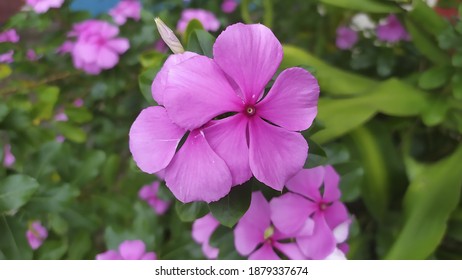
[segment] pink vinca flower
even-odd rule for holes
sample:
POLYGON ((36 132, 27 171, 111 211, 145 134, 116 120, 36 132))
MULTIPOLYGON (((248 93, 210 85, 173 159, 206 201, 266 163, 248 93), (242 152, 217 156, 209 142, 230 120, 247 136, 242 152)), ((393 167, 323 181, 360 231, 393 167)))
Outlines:
POLYGON ((238 5, 238 4, 237 0, 223 0, 222 5, 221 3, 221 8, 224 13, 230 13, 234 12, 238 5))
POLYGON ((129 49, 129 43, 128 39, 116 37, 119 32, 119 28, 106 22, 98 20, 88 20, 79 24, 74 27, 73 31, 68 34, 71 36, 77 36, 77 40, 74 45, 71 52, 73 59, 74 65, 77 69, 81 69, 88 73, 94 75, 98 74, 103 70, 112 68, 119 62, 119 55, 125 52, 129 49))
POLYGON ((36 52, 32 49, 28 49, 26 53, 26 58, 30 61, 35 61, 39 59, 39 57, 36 52))
POLYGON ((379 24, 376 31, 378 39, 385 42, 394 43, 398 42, 403 40, 406 41, 410 40, 410 36, 405 29, 396 16, 397 15, 389 15, 383 23, 379 24))
POLYGON ((3 147, 3 166, 7 168, 12 167, 16 160, 15 156, 12 153, 10 144, 5 144, 3 147))
POLYGON ((214 46, 214 59, 188 52, 170 56, 154 80, 152 87, 153 97, 160 106, 147 108, 136 119, 130 131, 130 149, 138 166, 147 173, 155 173, 165 168, 166 185, 181 202, 188 202, 200 200, 208 202, 215 201, 228 194, 231 186, 244 183, 253 175, 260 181, 277 190, 282 190, 286 181, 302 168, 307 157, 308 143, 298 131, 309 128, 317 113, 317 104, 319 89, 316 79, 304 69, 295 67, 282 72, 267 95, 263 98, 265 87, 275 73, 282 59, 282 47, 270 29, 260 24, 248 25, 236 24, 227 28, 217 39, 214 46), (183 146, 175 153, 180 140, 189 131, 188 136, 183 146), (231 116, 220 120, 209 121, 225 113, 235 113, 231 116))
POLYGON ((74 48, 74 43, 71 41, 65 41, 63 44, 56 49, 56 53, 61 54, 71 53, 73 48, 74 48))
POLYGON ((7 42, 15 43, 19 42, 20 38, 15 29, 10 29, 0 33, 0 43, 7 42))
POLYGON ((195 19, 200 21, 205 30, 210 31, 216 31, 220 28, 220 23, 213 13, 209 11, 201 9, 185 9, 182 13, 180 19, 177 24, 177 31, 181 33, 185 32, 187 26, 191 20, 195 19))
POLYGON ((138 194, 139 197, 150 205, 158 215, 161 215, 165 213, 168 209, 170 205, 170 202, 168 201, 163 200, 158 197, 158 191, 160 184, 157 180, 150 185, 146 185, 141 188, 138 194))
POLYGON ((337 248, 337 244, 341 244, 347 239, 350 221, 348 213, 344 204, 340 202, 339 176, 331 166, 321 166, 310 169, 303 169, 292 178, 286 185, 290 192, 276 198, 271 201, 272 219, 276 227, 277 227, 286 234, 297 235, 296 241, 304 255, 311 259, 340 259, 344 258, 343 253, 337 248), (323 193, 320 192, 323 185, 323 193))
POLYGON ((198 219, 193 223, 192 228, 192 236, 195 242, 202 245, 202 251, 208 259, 216 259, 219 253, 219 249, 214 247, 210 245, 210 238, 215 230, 217 229, 220 224, 210 213, 203 217, 198 219))
POLYGON ((283 233, 276 228, 272 223, 271 219, 272 211, 268 202, 261 192, 253 192, 250 207, 244 215, 239 221, 234 231, 234 241, 236 249, 240 255, 247 256, 251 260, 276 260, 281 259, 276 252, 277 251, 290 259, 305 259, 305 257, 301 252, 296 244, 292 242, 284 242, 294 237, 283 233))
POLYGON ((73 104, 74 107, 79 108, 83 106, 84 104, 84 100, 82 98, 78 98, 74 100, 72 104, 73 104))
POLYGON ((336 45, 338 48, 343 50, 350 49, 356 44, 358 40, 358 36, 357 32, 348 27, 344 26, 340 26, 342 27, 337 28, 336 35, 337 35, 336 40, 336 45))
POLYGON ((64 0, 26 0, 27 5, 31 6, 34 11, 39 14, 44 13, 45 13, 51 8, 60 8, 64 2, 64 0))
POLYGON ((111 15, 114 21, 117 25, 121 25, 125 24, 128 18, 131 18, 137 21, 139 21, 141 16, 141 3, 137 0, 122 0, 113 8, 109 11, 109 15, 111 15))
POLYGON ((5 53, 1 54, 0 55, 0 63, 5 63, 9 64, 14 62, 14 57, 13 59, 14 52, 15 51, 11 50, 5 53))
POLYGON ((114 250, 109 250, 103 253, 98 254, 96 257, 97 260, 155 260, 158 258, 154 252, 146 252, 146 248, 144 242, 140 240, 127 240, 119 244, 118 251, 114 250))
POLYGON ((48 236, 48 232, 46 228, 42 226, 41 222, 39 221, 35 221, 30 224, 29 228, 26 233, 26 237, 31 248, 34 250, 38 249, 43 243, 44 241, 48 236))

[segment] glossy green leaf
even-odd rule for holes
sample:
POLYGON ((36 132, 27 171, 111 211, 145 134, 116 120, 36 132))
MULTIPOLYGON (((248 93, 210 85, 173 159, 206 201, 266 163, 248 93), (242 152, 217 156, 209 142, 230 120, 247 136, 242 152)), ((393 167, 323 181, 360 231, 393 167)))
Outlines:
POLYGON ((21 223, 19 220, 14 217, 8 217, 0 214, 0 259, 2 259, 2 254, 5 259, 10 260, 25 260, 32 259, 33 254, 31 249, 26 239, 25 233, 27 230, 25 223, 21 223))
POLYGON ((434 126, 439 124, 443 122, 449 109, 449 105, 445 100, 444 98, 438 98, 440 97, 436 98, 433 98, 431 103, 429 105, 424 111, 422 117, 422 119, 425 125, 430 126, 434 126))
POLYGON ((451 68, 447 67, 435 67, 426 71, 420 76, 419 81, 419 87, 420 87, 427 90, 434 89, 438 88, 444 85, 449 79, 451 75, 451 68))
POLYGON ((198 30, 204 30, 204 28, 201 22, 200 21, 196 19, 192 19, 191 22, 190 20, 185 31, 182 35, 182 40, 184 45, 188 45, 188 41, 193 31, 198 30))
POLYGON ((175 204, 175 208, 178 215, 181 221, 188 222, 194 221, 195 220, 206 215, 209 211, 208 205, 204 202, 196 202, 188 203, 184 204, 178 201, 175 204))
POLYGON ((397 5, 392 3, 388 1, 372 0, 317 0, 322 3, 327 4, 346 9, 356 10, 361 12, 376 13, 398 13, 402 11, 397 5))
POLYGON ((456 207, 460 198, 462 182, 462 172, 460 172, 460 162, 462 162, 462 147, 459 147, 453 154, 433 164, 423 166, 420 173, 415 177, 409 186, 404 199, 403 203, 405 214, 405 223, 398 237, 386 257, 386 259, 425 259, 429 257, 438 246, 443 237, 447 227, 447 221, 451 213, 456 207))
POLYGON ((221 224, 225 226, 230 227, 234 226, 245 213, 248 209, 250 205, 252 189, 250 185, 252 181, 248 181, 248 182, 241 185, 233 187, 228 195, 216 202, 209 203, 209 207, 212 214, 221 224))
POLYGON ((189 51, 208 56, 210 58, 214 57, 213 56, 213 45, 215 41, 215 37, 203 30, 194 30, 189 37, 187 47, 186 49, 189 51))
POLYGON ((26 204, 39 187, 39 185, 35 179, 25 175, 11 175, 0 181, 0 213, 3 213, 15 210, 26 204))

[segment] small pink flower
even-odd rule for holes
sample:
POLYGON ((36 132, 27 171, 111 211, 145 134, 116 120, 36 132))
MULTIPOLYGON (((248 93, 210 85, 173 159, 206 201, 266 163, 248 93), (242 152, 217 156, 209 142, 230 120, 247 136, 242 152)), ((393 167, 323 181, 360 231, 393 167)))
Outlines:
POLYGON ((14 52, 15 51, 11 50, 5 53, 1 54, 0 55, 0 63, 7 63, 7 64, 15 62, 14 61, 14 57, 13 59, 14 52))
POLYGON ((182 13, 181 17, 177 24, 177 31, 181 33, 185 32, 188 24, 191 20, 196 19, 201 22, 205 30, 210 31, 216 31, 220 28, 220 23, 213 13, 209 11, 201 9, 185 9, 182 13))
POLYGON ((79 98, 75 99, 73 103, 74 107, 77 107, 78 108, 83 106, 84 104, 84 100, 82 98, 79 98))
POLYGON ((3 166, 7 168, 10 167, 12 167, 16 160, 14 155, 12 153, 10 144, 5 144, 3 148, 3 157, 4 155, 3 162, 3 166))
POLYGON ((139 21, 141 16, 141 3, 137 0, 122 0, 113 8, 109 11, 109 15, 111 15, 114 21, 117 25, 121 25, 125 24, 128 18, 131 18, 137 21, 139 21))
POLYGON ((383 23, 379 24, 376 31, 378 39, 385 42, 394 43, 401 41, 406 41, 410 40, 410 36, 405 29, 396 16, 397 15, 389 15, 383 23))
POLYGON ((45 13, 51 8, 60 8, 64 2, 64 0, 26 0, 26 4, 32 7, 32 8, 37 14, 45 13))
POLYGON ((158 194, 158 190, 160 186, 160 184, 157 180, 150 185, 143 186, 140 190, 138 194, 138 195, 141 199, 146 201, 154 210, 158 215, 163 215, 168 209, 170 205, 170 202, 160 199, 157 194, 158 194))
POLYGON ((57 113, 54 116, 54 120, 57 121, 65 122, 68 121, 68 117, 65 113, 63 108, 62 108, 60 109, 59 109, 57 113))
POLYGON ((72 50, 74 46, 74 43, 71 41, 65 41, 63 44, 56 49, 56 53, 61 54, 71 53, 72 50))
POLYGON ((10 29, 0 33, 0 43, 6 42, 17 43, 20 39, 20 38, 15 29, 10 29))
POLYGON ((106 69, 110 69, 116 66, 119 60, 119 55, 125 52, 129 49, 129 43, 128 39, 116 37, 119 32, 119 28, 106 22, 98 20, 88 20, 86 21, 75 25, 73 30, 67 35, 78 37, 72 49, 71 53, 74 65, 77 69, 81 69, 90 74, 95 75, 106 69))
POLYGON ((48 232, 46 228, 42 226, 41 222, 39 221, 35 221, 30 224, 29 228, 26 233, 26 236, 29 244, 32 249, 35 250, 39 248, 47 237, 48 236, 48 232))
POLYGON ((210 214, 208 214, 203 217, 198 219, 193 223, 192 228, 192 236, 195 242, 202 245, 202 251, 208 259, 216 259, 219 253, 219 249, 211 246, 210 243, 210 238, 215 230, 219 227, 219 222, 210 214))
POLYGON ((118 251, 114 250, 109 250, 105 252, 98 254, 96 257, 97 260, 155 260, 158 258, 154 252, 146 252, 146 248, 144 242, 140 240, 126 240, 119 245, 118 251))
POLYGON ((58 143, 63 143, 64 142, 66 138, 62 135, 57 135, 55 139, 58 143))
POLYGON ((238 5, 238 4, 237 0, 223 0, 222 5, 221 3, 221 8, 224 13, 230 13, 234 12, 238 5))
POLYGON ((26 53, 26 56, 29 61, 34 61, 38 60, 39 57, 33 49, 28 49, 26 53))
POLYGON ((155 41, 154 45, 154 49, 159 52, 164 53, 166 53, 167 52, 169 48, 168 47, 162 39, 159 39, 155 41))
POLYGON ((358 36, 357 32, 348 27, 344 26, 340 26, 342 27, 337 28, 336 35, 337 35, 336 40, 336 45, 338 48, 343 50, 350 49, 356 44, 358 40, 358 36))

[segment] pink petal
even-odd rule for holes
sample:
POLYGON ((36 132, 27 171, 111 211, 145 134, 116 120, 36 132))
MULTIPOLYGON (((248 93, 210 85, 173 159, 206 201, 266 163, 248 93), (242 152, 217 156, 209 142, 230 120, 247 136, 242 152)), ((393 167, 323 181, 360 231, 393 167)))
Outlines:
POLYGON ((178 64, 188 59, 198 55, 198 54, 187 51, 181 54, 173 54, 168 57, 161 69, 157 74, 154 79, 151 87, 152 95, 154 99, 159 105, 163 105, 163 97, 165 89, 167 84, 168 72, 173 66, 178 64))
POLYGON ((219 249, 211 246, 210 245, 207 240, 207 242, 202 243, 202 251, 207 258, 210 259, 215 259, 218 257, 219 253, 219 249))
POLYGON ((163 215, 168 209, 170 205, 170 202, 159 199, 156 198, 154 203, 149 202, 150 205, 158 215, 163 215))
POLYGON ((120 254, 114 250, 110 250, 96 255, 96 260, 120 260, 124 259, 120 256, 120 254))
POLYGON ((168 86, 165 91, 164 98, 164 104, 172 121, 184 128, 191 130, 200 127, 218 115, 228 112, 237 112, 241 110, 242 102, 235 93, 221 69, 210 58, 203 56, 196 56, 172 67, 168 73, 168 86))
POLYGON ((100 67, 105 69, 109 69, 113 67, 118 63, 119 59, 118 55, 111 49, 110 48, 102 47, 99 51, 97 59, 97 62, 100 67))
POLYGON ((156 196, 157 194, 157 192, 150 186, 152 185, 145 185, 139 190, 138 195, 141 199, 146 200, 150 199, 151 198, 156 196))
POLYGON ((333 203, 324 211, 324 216, 327 223, 332 230, 340 224, 348 220, 349 220, 348 210, 346 208, 344 204, 339 201, 337 201, 333 203))
POLYGON ((114 51, 120 54, 124 53, 125 52, 129 49, 130 45, 128 39, 122 38, 117 38, 107 41, 106 46, 110 48, 114 51))
POLYGON ((192 236, 195 241, 200 244, 207 242, 213 233, 219 225, 219 222, 209 213, 203 217, 196 220, 194 222, 192 226, 192 236))
POLYGON ((278 190, 282 190, 287 180, 301 170, 307 157, 308 151, 308 145, 306 141, 300 133, 292 132, 276 126, 269 124, 258 117, 253 117, 249 123, 249 142, 250 167, 255 177, 262 182, 274 189, 278 190))
POLYGON ((342 243, 346 241, 348 237, 349 232, 349 228, 351 221, 349 220, 346 221, 340 224, 336 227, 334 228, 333 233, 337 244, 342 243))
POLYGON ((266 97, 257 105, 256 111, 259 116, 273 123, 289 130, 298 131, 308 129, 311 125, 317 113, 317 106, 319 95, 319 86, 316 79, 307 71, 301 68, 288 68, 280 74, 266 97))
POLYGON ((316 202, 322 201, 319 189, 323 183, 324 175, 324 167, 319 166, 314 168, 308 169, 303 169, 290 179, 286 184, 287 188, 291 191, 302 195, 316 202))
POLYGON ((284 243, 274 242, 273 246, 286 256, 291 260, 306 260, 306 258, 300 250, 297 244, 293 243, 284 243))
POLYGON ((254 103, 261 95, 265 87, 276 71, 282 59, 283 51, 281 45, 270 29, 260 24, 246 25, 239 23, 226 27, 226 29, 218 37, 213 48, 214 59, 224 72, 232 78, 239 86, 245 97, 246 103, 254 103))
POLYGON ((157 255, 153 252, 148 252, 146 253, 139 259, 144 260, 155 260, 157 259, 157 255))
POLYGON ((269 243, 264 243, 263 246, 250 255, 248 259, 251 260, 280 260, 280 258, 274 251, 272 247, 269 243))
POLYGON ((264 197, 261 192, 253 192, 250 207, 240 220, 237 225, 234 231, 234 239, 236 250, 242 255, 249 255, 258 245, 264 241, 264 234, 266 230, 270 225, 270 208, 269 204, 264 197))
POLYGON ((231 174, 227 165, 211 148, 207 142, 202 132, 198 130, 192 130, 184 144, 166 169, 166 184, 178 200, 184 203, 195 201, 202 201, 209 202, 216 201, 228 194, 231 188, 232 179, 231 174))
POLYGON ((287 193, 281 196, 273 198, 270 202, 271 214, 271 220, 276 228, 278 228, 280 231, 289 236, 295 237, 296 233, 302 229, 306 221, 313 212, 314 212, 316 205, 307 199, 299 195, 292 193, 287 193))
POLYGON ((119 245, 119 252, 123 259, 126 260, 138 260, 142 258, 142 257, 145 253, 145 245, 143 241, 139 240, 126 240, 119 245))
POLYGON ((325 221, 322 215, 315 215, 314 219, 315 225, 313 235, 309 236, 299 237, 296 240, 301 250, 306 257, 318 260, 324 259, 326 257, 334 251, 336 244, 336 242, 332 232, 325 221))
POLYGON ((239 185, 249 180, 252 175, 249 164, 249 151, 247 143, 247 129, 248 119, 241 114, 237 114, 237 115, 213 122, 211 125, 204 129, 204 132, 208 142, 212 148, 226 163, 230 169, 233 180, 233 185, 239 185))
POLYGON ((72 55, 75 59, 76 57, 87 63, 91 63, 96 61, 97 59, 98 50, 96 45, 89 43, 84 42, 80 42, 78 41, 74 46, 72 50, 72 55))
POLYGON ((340 199, 341 195, 341 193, 339 187, 340 176, 338 174, 332 166, 326 166, 325 168, 324 183, 324 191, 323 196, 324 200, 331 202, 335 201, 340 199))
POLYGON ((156 107, 149 107, 143 110, 132 125, 129 134, 129 147, 135 161, 140 169, 151 174, 159 171, 163 169, 169 164, 173 157, 177 146, 185 132, 185 131, 172 123, 168 117, 164 108, 158 106, 156 107))
POLYGON ((346 260, 345 254, 340 249, 336 248, 335 248, 333 252, 324 259, 325 260, 346 260))

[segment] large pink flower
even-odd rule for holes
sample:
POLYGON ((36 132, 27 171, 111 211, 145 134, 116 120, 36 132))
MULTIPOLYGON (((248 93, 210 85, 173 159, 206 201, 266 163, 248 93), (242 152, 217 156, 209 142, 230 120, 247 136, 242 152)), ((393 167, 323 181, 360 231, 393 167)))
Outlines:
POLYGON ((286 234, 297 236, 297 243, 305 256, 312 259, 338 258, 342 258, 343 255, 336 245, 345 242, 348 235, 350 220, 347 210, 344 204, 340 202, 339 177, 335 170, 330 166, 321 166, 311 169, 303 169, 287 182, 287 188, 291 191, 279 197, 275 198, 271 201, 271 217, 276 227, 286 234), (306 231, 308 222, 312 225, 312 230, 306 231), (323 185, 323 193, 320 192, 323 185))
POLYGON ((141 3, 137 0, 122 0, 113 8, 109 11, 109 15, 111 15, 113 19, 116 24, 121 25, 125 24, 128 18, 131 18, 137 21, 140 20, 141 14, 141 3))
POLYGON ((118 27, 112 25, 106 22, 98 20, 89 20, 75 25, 73 31, 69 32, 69 36, 76 36, 77 40, 72 47, 71 53, 73 58, 74 66, 79 69, 81 69, 90 74, 98 74, 103 70, 112 68, 119 62, 119 55, 127 51, 129 47, 129 41, 125 38, 121 38, 117 37, 119 31, 118 27))
POLYGON ((37 13, 45 13, 51 8, 57 8, 61 7, 64 2, 64 0, 26 0, 27 5, 31 6, 33 10, 37 13))
POLYGON ((210 31, 217 31, 220 26, 220 22, 215 16, 212 12, 206 10, 200 9, 185 9, 182 13, 179 22, 178 20, 177 28, 178 32, 182 33, 186 30, 187 26, 191 20, 195 19, 200 21, 205 30, 210 31))
POLYGON ((44 241, 48 236, 48 232, 46 228, 42 226, 41 222, 39 221, 35 221, 30 224, 29 228, 26 233, 26 237, 31 248, 34 250, 38 249, 43 243, 44 241))
POLYGON ((140 240, 127 240, 119 244, 118 251, 114 250, 109 250, 103 253, 98 254, 96 257, 97 260, 155 260, 158 258, 154 252, 146 252, 146 248, 144 242, 140 240))

